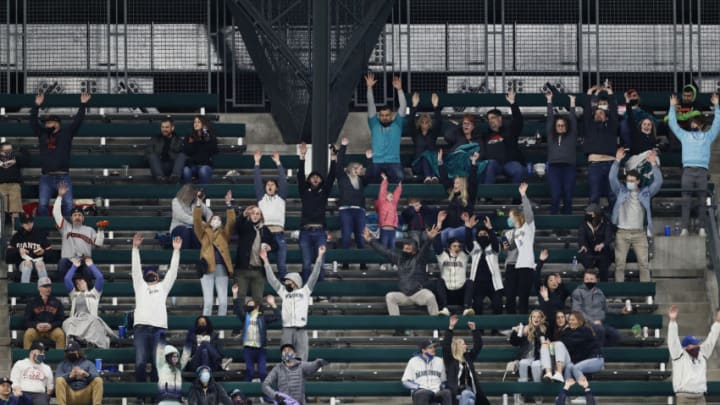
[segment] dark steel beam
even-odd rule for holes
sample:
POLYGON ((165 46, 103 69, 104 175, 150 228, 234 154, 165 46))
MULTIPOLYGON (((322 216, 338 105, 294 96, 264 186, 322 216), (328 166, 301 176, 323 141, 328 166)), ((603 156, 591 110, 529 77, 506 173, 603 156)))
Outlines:
POLYGON ((329 103, 330 83, 329 79, 330 61, 330 13, 329 0, 312 0, 312 7, 312 102, 312 161, 313 169, 322 173, 326 173, 328 165, 329 123, 329 103))

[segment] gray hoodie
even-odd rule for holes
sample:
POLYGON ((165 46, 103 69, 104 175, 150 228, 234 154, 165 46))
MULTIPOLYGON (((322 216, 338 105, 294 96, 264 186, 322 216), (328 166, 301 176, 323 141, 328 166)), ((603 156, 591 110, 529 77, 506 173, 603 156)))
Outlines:
POLYGON ((598 320, 603 322, 608 311, 606 298, 603 292, 599 288, 595 287, 591 290, 587 288, 584 284, 580 284, 572 293, 572 311, 579 311, 583 314, 587 321, 592 322, 598 320))
POLYGON ((427 280, 427 275, 426 268, 428 252, 432 243, 432 239, 427 239, 417 253, 407 258, 402 252, 398 253, 384 247, 377 240, 373 239, 370 243, 371 247, 384 256, 389 259, 391 263, 396 265, 398 269, 399 289, 405 295, 410 296, 422 289, 427 280))
POLYGON ((294 365, 290 367, 286 366, 284 362, 282 362, 272 369, 265 379, 262 384, 262 390, 265 395, 272 398, 279 392, 288 395, 303 405, 306 404, 305 399, 305 393, 304 378, 316 372, 322 367, 324 360, 318 359, 311 362, 302 362, 298 359, 294 365))

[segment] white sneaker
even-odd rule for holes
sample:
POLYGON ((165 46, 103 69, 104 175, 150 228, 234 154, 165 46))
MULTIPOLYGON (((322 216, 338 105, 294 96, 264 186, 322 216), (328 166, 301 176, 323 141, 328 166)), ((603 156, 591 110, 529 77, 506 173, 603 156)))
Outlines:
POLYGON ((387 270, 387 266, 386 264, 382 264, 380 267, 380 271, 385 271, 387 270))
POLYGON ((683 228, 680 234, 680 236, 688 236, 688 230, 685 228, 683 228))
POLYGON ((706 237, 707 236, 706 232, 704 228, 699 228, 698 232, 698 236, 702 237, 706 237))
POLYGON ((465 316, 471 316, 475 315, 475 313, 474 309, 470 308, 468 308, 464 310, 462 315, 465 316))
POLYGON ((586 399, 583 397, 577 397, 571 400, 571 404, 586 404, 586 399))
POLYGON ((555 381, 563 383, 564 382, 564 378, 563 375, 558 372, 556 372, 552 375, 551 379, 555 381))
POLYGON ((438 312, 439 315, 450 316, 450 312, 448 308, 446 306, 439 311, 438 312))
POLYGON ((552 373, 548 372, 544 374, 543 379, 545 381, 551 381, 553 376, 552 373))

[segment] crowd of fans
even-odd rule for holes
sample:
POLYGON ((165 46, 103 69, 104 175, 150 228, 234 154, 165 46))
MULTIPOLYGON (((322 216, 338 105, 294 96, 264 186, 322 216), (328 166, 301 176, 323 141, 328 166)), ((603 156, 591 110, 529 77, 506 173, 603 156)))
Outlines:
MULTIPOLYGON (((160 182, 185 182, 172 201, 172 259, 163 279, 157 267, 140 264, 141 234, 134 236, 131 265, 136 307, 132 319, 136 382, 151 380, 158 382, 160 404, 182 404, 182 370, 197 373, 188 397, 189 403, 244 403, 242 394, 228 395, 212 376, 226 366, 220 339, 209 318, 216 297, 219 315, 227 315, 229 287, 233 297, 233 309, 242 327, 236 331, 244 350, 247 382, 257 375, 263 382, 264 400, 280 403, 305 403, 303 379, 328 363, 320 359, 308 363, 307 312, 315 285, 323 280, 327 235, 325 216, 332 185, 338 181, 342 248, 369 246, 387 259, 380 269, 397 271, 398 289, 385 295, 389 316, 400 315, 400 305, 426 306, 428 314, 450 316, 442 358, 435 357, 435 342, 425 340, 407 366, 401 382, 412 392, 413 404, 487 404, 472 363, 484 342, 474 322, 467 321, 474 342, 471 351, 453 332, 460 315, 482 314, 488 298, 492 314, 528 314, 528 321, 507 331, 508 343, 521 348, 517 364, 520 381, 564 381, 558 402, 576 382, 584 388, 589 404, 593 397, 585 375, 603 370, 602 347, 618 344, 621 335, 604 321, 609 308, 597 281, 608 281, 611 263, 615 263, 615 281, 624 282, 628 250, 632 247, 637 258, 641 281, 649 281, 648 237, 652 237, 651 200, 663 185, 657 138, 658 120, 640 107, 636 90, 626 91, 627 110, 621 119, 611 86, 592 86, 583 101, 583 133, 579 131, 573 95, 566 115, 552 104, 561 95, 547 92, 547 182, 551 191, 551 214, 571 214, 577 173, 577 149, 580 137, 588 162, 589 204, 578 233, 578 257, 585 270, 583 283, 570 293, 558 273, 540 277, 547 250, 536 258, 533 204, 528 195, 526 161, 519 143, 524 121, 513 90, 506 95, 512 116, 507 120, 499 109, 488 110, 485 123, 466 113, 460 123, 442 121, 439 95, 431 95, 432 113, 419 112, 420 96, 413 93, 409 117, 400 78, 391 81, 400 105, 396 113, 391 106, 376 107, 373 100, 374 75, 366 75, 371 150, 365 151, 366 162, 348 161, 349 138, 332 147, 328 173, 305 172, 306 145, 300 145, 297 183, 301 204, 299 242, 302 258, 301 273, 288 271, 285 235, 287 180, 278 152, 271 154, 278 174, 263 181, 260 171, 261 151, 253 152, 255 204, 236 210, 231 190, 226 193, 224 219, 205 205, 205 191, 192 185, 211 182, 213 158, 219 147, 207 118, 195 116, 191 135, 178 136, 169 117, 160 123, 160 136, 147 143, 146 157, 153 177, 160 182), (203 297, 203 312, 188 331, 182 352, 165 341, 168 327, 166 300, 177 276, 181 249, 200 249, 197 268, 203 297), (517 207, 506 211, 506 229, 499 233, 476 205, 478 186, 499 181, 518 184, 517 207), (449 192, 438 208, 410 195, 405 208, 400 205, 405 177, 400 148, 402 135, 412 138, 415 158, 408 169, 424 184, 441 183, 449 192), (267 324, 282 322, 281 364, 266 372, 267 324), (365 194, 367 184, 381 182, 374 206, 378 223, 369 224, 365 194), (432 279, 425 268, 432 262, 431 250, 435 255, 440 277, 432 279), (262 297, 266 280, 282 301, 281 310, 272 296, 262 297), (396 236, 404 226, 407 234, 396 251, 396 236), (531 310, 529 297, 537 294, 539 308, 531 310), (237 250, 233 260, 229 241, 237 237, 237 250), (569 297, 573 312, 564 313, 569 297), (272 251, 277 271, 269 264, 272 251), (499 254, 504 253, 504 278, 499 254), (437 143, 443 137, 445 150, 437 143)), ((20 196, 21 168, 28 162, 28 151, 4 142, 0 156, 0 190, 6 197, 6 209, 21 225, 7 247, 7 260, 21 271, 20 283, 29 283, 35 269, 39 296, 26 303, 23 345, 30 355, 14 365, 11 378, 0 381, 0 401, 9 395, 45 405, 53 391, 60 404, 101 403, 103 386, 99 370, 83 356, 83 347, 107 348, 117 336, 97 314, 104 285, 103 274, 92 261, 93 249, 103 247, 105 223, 86 227, 84 210, 73 207, 70 156, 73 136, 82 124, 89 95, 82 94, 81 105, 71 125, 62 128, 59 116, 47 116, 43 127, 37 117, 45 97, 37 96, 29 121, 38 137, 42 169, 37 216, 48 215, 51 193, 57 193, 51 213, 62 239, 57 272, 49 275, 45 260, 52 248, 45 233, 33 229, 33 214, 23 213, 20 196), (54 374, 43 360, 49 342, 66 355, 54 374), (71 305, 67 319, 62 300, 52 295, 52 278, 63 281, 71 305)), ((720 131, 720 99, 715 93, 711 98, 716 118, 706 131, 701 115, 682 110, 687 103, 683 92, 683 103, 671 96, 667 125, 682 148, 682 235, 689 234, 691 207, 704 204, 710 146, 720 131)), ((685 362, 683 355, 708 357, 717 338, 717 322, 705 344, 688 337, 677 343, 677 325, 672 321, 668 338, 671 355, 687 373, 698 373, 695 361, 685 362)), ((705 393, 685 376, 672 379, 678 395, 695 398, 705 393)), ((699 209, 698 234, 705 235, 704 210, 699 209)))

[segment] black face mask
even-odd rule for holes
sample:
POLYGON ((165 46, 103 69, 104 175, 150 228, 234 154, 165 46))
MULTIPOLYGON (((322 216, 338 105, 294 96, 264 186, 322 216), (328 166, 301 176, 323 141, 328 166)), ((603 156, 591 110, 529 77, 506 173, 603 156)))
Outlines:
POLYGON ((484 249, 489 245, 490 245, 490 240, 489 236, 484 235, 482 236, 478 236, 477 240, 480 246, 484 249))
POLYGON ((585 282, 584 285, 590 290, 591 290, 595 287, 597 283, 593 282, 585 282))
POLYGON ((247 305, 246 306, 245 304, 244 309, 246 312, 247 313, 249 313, 255 310, 255 306, 247 305))
POLYGON ((157 274, 150 272, 148 273, 146 273, 143 277, 146 282, 155 282, 159 280, 159 276, 157 274))
POLYGON ((407 260, 407 259, 411 259, 414 255, 414 253, 408 252, 403 251, 402 253, 402 257, 407 260))
POLYGON ((208 330, 207 325, 203 325, 201 326, 196 326, 196 328, 195 329, 197 334, 206 334, 207 330, 208 330))
POLYGON ((73 363, 79 360, 79 354, 77 353, 67 353, 66 356, 65 356, 68 361, 73 363))
POLYGON ((692 359, 697 359, 699 355, 700 348, 699 346, 691 349, 686 349, 686 351, 694 358, 692 359))
POLYGON ((586 214, 585 217, 585 221, 588 222, 592 222, 593 220, 593 215, 591 214, 586 214))
POLYGON ((284 285, 286 289, 288 292, 292 292, 294 290, 293 286, 289 284, 286 284, 284 285))

